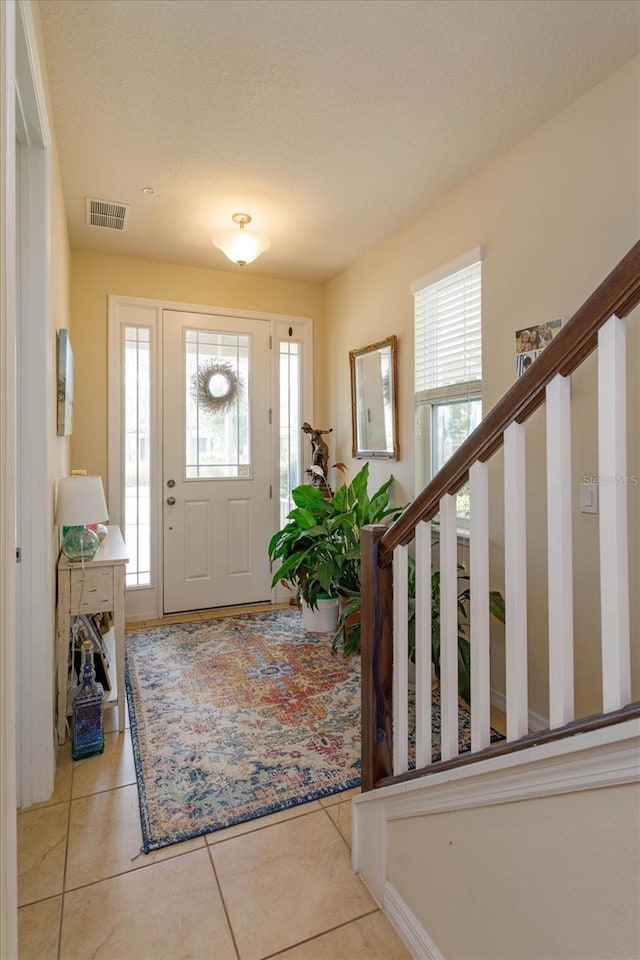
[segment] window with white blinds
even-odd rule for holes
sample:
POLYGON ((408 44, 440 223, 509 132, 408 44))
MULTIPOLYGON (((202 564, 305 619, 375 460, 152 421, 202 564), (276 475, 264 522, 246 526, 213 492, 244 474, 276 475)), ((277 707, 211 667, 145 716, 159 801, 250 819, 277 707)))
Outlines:
MULTIPOLYGON (((414 296, 415 342, 416 466, 416 485, 419 490, 438 472, 480 422, 482 415, 482 361, 481 274, 482 248, 477 248, 415 282, 411 287, 414 296)), ((465 526, 470 516, 469 490, 467 485, 457 493, 457 513, 460 526, 465 526)))
POLYGON ((425 286, 419 286, 420 281, 412 287, 415 298, 415 384, 416 402, 430 402, 455 396, 477 394, 481 389, 482 367, 481 296, 481 261, 479 260, 425 286))

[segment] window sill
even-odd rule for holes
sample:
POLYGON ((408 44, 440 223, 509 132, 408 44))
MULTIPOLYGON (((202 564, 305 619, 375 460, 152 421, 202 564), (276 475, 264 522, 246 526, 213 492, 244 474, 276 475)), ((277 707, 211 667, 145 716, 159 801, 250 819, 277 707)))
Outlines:
MULTIPOLYGON (((467 546, 469 545, 470 537, 470 532, 469 528, 463 527, 458 527, 456 532, 457 536, 458 545, 467 546)), ((432 536, 432 540, 434 539, 439 542, 440 524, 437 522, 432 521, 431 524, 432 536)))

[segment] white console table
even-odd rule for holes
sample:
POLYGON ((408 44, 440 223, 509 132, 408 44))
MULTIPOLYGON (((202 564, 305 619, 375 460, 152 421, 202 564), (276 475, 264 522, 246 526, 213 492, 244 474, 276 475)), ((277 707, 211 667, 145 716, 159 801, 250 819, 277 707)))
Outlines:
POLYGON ((67 692, 71 617, 78 614, 90 614, 111 611, 113 615, 113 626, 115 645, 115 685, 105 701, 105 706, 118 706, 118 730, 124 730, 125 689, 124 684, 124 631, 125 567, 129 558, 119 526, 111 525, 94 558, 84 563, 69 561, 62 553, 58 563, 57 649, 57 727, 59 743, 65 742, 67 726, 67 692))

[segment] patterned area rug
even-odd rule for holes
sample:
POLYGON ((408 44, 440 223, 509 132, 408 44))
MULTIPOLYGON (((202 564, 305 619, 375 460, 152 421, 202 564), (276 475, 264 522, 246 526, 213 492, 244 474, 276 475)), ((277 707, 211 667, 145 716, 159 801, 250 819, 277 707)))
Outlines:
MULTIPOLYGON (((125 674, 145 852, 354 787, 360 784, 360 658, 333 658, 328 635, 304 635, 299 610, 280 610, 149 628, 127 634, 125 674)), ((439 706, 436 695, 433 706, 434 758, 439 750, 439 706)), ((461 709, 461 750, 469 743, 469 714, 461 709)))
MULTIPOLYGON (((432 764, 441 761, 441 711, 440 688, 439 683, 435 683, 432 689, 432 764)), ((458 739, 459 755, 471 751, 471 714, 464 704, 463 700, 459 700, 458 707, 458 739)), ((415 719, 416 715, 416 701, 414 689, 408 689, 408 769, 415 769, 416 731, 415 719)), ((490 738, 491 744, 505 739, 504 736, 490 727, 490 738)))
POLYGON ((358 658, 333 658, 327 635, 305 635, 298 610, 285 610, 144 629, 127 635, 126 681, 145 852, 357 786, 360 781, 360 675, 358 658))

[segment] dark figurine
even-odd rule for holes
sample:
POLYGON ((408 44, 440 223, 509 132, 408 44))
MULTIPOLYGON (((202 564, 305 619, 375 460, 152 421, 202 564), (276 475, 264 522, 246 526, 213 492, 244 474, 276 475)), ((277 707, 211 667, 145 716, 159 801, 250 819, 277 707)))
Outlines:
POLYGON ((329 490, 327 482, 328 464, 328 460, 329 452, 327 444, 323 439, 323 436, 332 432, 332 428, 326 430, 314 429, 308 422, 304 422, 302 426, 302 431, 309 435, 312 448, 312 454, 311 469, 306 471, 311 477, 312 484, 328 494, 329 490))

